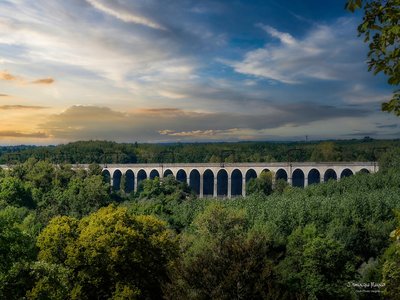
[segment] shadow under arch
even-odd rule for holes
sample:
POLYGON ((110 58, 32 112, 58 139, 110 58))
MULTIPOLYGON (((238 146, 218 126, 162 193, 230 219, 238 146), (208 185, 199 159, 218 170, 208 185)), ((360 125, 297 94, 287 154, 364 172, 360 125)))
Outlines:
POLYGON ((177 172, 176 179, 176 180, 181 182, 186 183, 187 181, 187 176, 186 172, 182 169, 181 169, 177 172))
POLYGON ((214 192, 214 176, 213 172, 209 169, 207 169, 203 174, 203 195, 206 196, 213 196, 214 192))
POLYGON ((276 172, 275 176, 276 180, 278 180, 282 179, 287 182, 288 181, 288 177, 287 173, 284 169, 280 169, 276 172))
POLYGON ((347 168, 345 169, 341 172, 340 178, 350 177, 350 176, 354 175, 353 171, 347 168))
POLYGON ((263 169, 260 174, 261 175, 263 173, 269 173, 267 172, 272 173, 269 169, 268 169, 263 169))
POLYGON ((321 176, 319 170, 315 169, 311 169, 308 174, 308 185, 316 184, 320 183, 321 179, 321 176))
POLYGON ((130 193, 134 191, 134 183, 135 179, 134 174, 132 170, 127 170, 125 174, 125 185, 124 190, 126 193, 130 193))
POLYGON ((145 171, 145 170, 142 169, 138 171, 137 176, 137 185, 138 191, 140 187, 142 182, 147 179, 147 175, 145 171))
POLYGON ((228 193, 228 175, 225 169, 221 169, 217 174, 217 196, 224 196, 226 197, 228 193))
POLYGON ((107 170, 103 170, 102 173, 103 181, 106 183, 111 184, 111 176, 109 171, 107 170))
POLYGON ((122 172, 119 170, 115 170, 113 174, 113 190, 118 191, 121 189, 121 184, 122 172))
POLYGON ((200 174, 198 170, 196 169, 194 169, 190 172, 189 177, 189 185, 194 192, 198 195, 200 194, 200 174))
POLYGON ((167 177, 171 175, 173 176, 173 172, 169 169, 166 169, 163 174, 163 177, 167 177))
POLYGON ((257 178, 257 174, 255 170, 253 169, 248 169, 246 172, 246 182, 247 184, 249 180, 250 182, 250 179, 255 178, 257 178))
POLYGON ((330 180, 337 180, 337 176, 336 172, 332 169, 328 169, 328 171, 327 169, 324 175, 324 182, 326 182, 330 180))
POLYGON ((160 178, 159 172, 155 169, 153 169, 150 173, 149 178, 152 180, 156 178, 156 177, 160 178))
POLYGON ((302 189, 305 185, 305 177, 304 173, 301 169, 297 169, 293 171, 292 176, 292 186, 297 187, 301 187, 302 189))
POLYGON ((243 181, 243 177, 242 172, 238 169, 234 169, 231 175, 231 196, 233 197, 242 195, 243 185, 242 187, 243 181))

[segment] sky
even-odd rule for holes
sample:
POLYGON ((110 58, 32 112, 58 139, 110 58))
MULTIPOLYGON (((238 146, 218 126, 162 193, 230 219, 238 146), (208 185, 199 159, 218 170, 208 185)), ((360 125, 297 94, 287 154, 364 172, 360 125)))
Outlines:
POLYGON ((380 110, 381 102, 389 99, 393 90, 384 76, 368 73, 367 58, 368 47, 357 34, 357 26, 362 18, 362 12, 352 14, 344 9, 344 0, 180 0, 0 0, 0 144, 57 144, 80 140, 110 140, 120 142, 183 142, 259 140, 278 141, 362 138, 366 136, 379 139, 400 137, 400 119, 380 110))

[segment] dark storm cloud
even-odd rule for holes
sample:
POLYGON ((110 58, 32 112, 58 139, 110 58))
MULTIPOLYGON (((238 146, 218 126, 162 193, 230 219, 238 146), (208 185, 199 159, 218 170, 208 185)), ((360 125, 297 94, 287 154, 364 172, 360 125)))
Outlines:
POLYGON ((45 79, 41 79, 35 80, 31 82, 32 84, 47 85, 53 84, 56 81, 52 78, 43 78, 45 79))
POLYGON ((15 131, 0 131, 0 137, 3 138, 3 137, 10 138, 47 138, 48 136, 44 133, 42 132, 26 133, 15 131))
POLYGON ((291 105, 281 105, 273 107, 268 111, 255 115, 235 113, 210 113, 187 111, 174 108, 142 109, 127 113, 118 112, 106 107, 86 106, 75 106, 71 107, 61 114, 51 116, 48 121, 40 126, 42 130, 48 132, 53 138, 72 139, 94 138, 111 139, 116 139, 116 133, 121 140, 139 140, 143 141, 165 139, 173 140, 177 137, 192 137, 203 138, 209 136, 221 137, 225 135, 233 135, 243 131, 255 131, 279 128, 283 126, 301 126, 315 121, 347 117, 362 117, 368 115, 367 111, 352 109, 345 109, 328 106, 323 106, 313 103, 298 103, 291 105))
POLYGON ((0 105, 0 110, 36 110, 43 109, 48 108, 43 106, 38 106, 22 105, 0 105))
POLYGON ((7 71, 0 71, 0 80, 6 81, 19 83, 20 84, 33 84, 48 85, 53 84, 55 80, 52 78, 44 78, 31 81, 29 81, 23 77, 12 74, 7 71))

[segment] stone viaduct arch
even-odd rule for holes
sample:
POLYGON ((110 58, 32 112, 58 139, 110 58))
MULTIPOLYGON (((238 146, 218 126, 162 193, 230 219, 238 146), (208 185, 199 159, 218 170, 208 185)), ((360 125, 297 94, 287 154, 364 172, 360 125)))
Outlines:
POLYGON ((264 171, 271 171, 273 174, 273 180, 281 179, 287 181, 291 185, 298 187, 305 187, 311 184, 315 184, 332 180, 339 180, 357 173, 373 173, 379 170, 376 163, 372 162, 349 162, 315 163, 306 163, 228 163, 220 164, 216 163, 194 164, 127 164, 109 165, 103 168, 103 175, 106 181, 110 183, 114 190, 122 188, 127 192, 137 191, 140 184, 143 180, 149 178, 173 176, 178 180, 182 182, 186 182, 195 192, 200 197, 226 197, 228 198, 246 195, 246 183, 252 178, 257 178, 264 171), (122 176, 124 176, 124 180, 125 186, 121 188, 122 176))

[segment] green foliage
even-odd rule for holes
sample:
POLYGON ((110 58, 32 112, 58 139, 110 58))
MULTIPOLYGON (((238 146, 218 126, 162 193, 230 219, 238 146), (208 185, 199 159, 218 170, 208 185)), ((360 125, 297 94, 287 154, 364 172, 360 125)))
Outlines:
POLYGON ((63 196, 68 207, 68 213, 73 216, 80 217, 88 214, 97 210, 101 207, 108 205, 111 201, 109 194, 109 189, 108 185, 104 183, 102 177, 99 175, 93 175, 95 176, 90 176, 83 179, 75 178, 69 182, 68 187, 65 191, 63 196))
MULTIPOLYGON (((99 166, 93 166, 88 172, 65 165, 55 166, 49 163, 30 160, 4 173, 0 178, 0 299, 158 299, 162 298, 173 299, 339 299, 366 298, 348 287, 348 282, 382 282, 387 285, 381 289, 389 299, 396 299, 400 282, 399 226, 396 222, 394 211, 400 210, 400 177, 397 148, 382 154, 380 158, 381 171, 376 174, 361 174, 301 189, 289 187, 285 181, 276 181, 274 193, 270 194, 270 173, 263 174, 253 187, 257 191, 245 198, 221 199, 197 199, 191 194, 188 186, 170 177, 144 181, 142 190, 134 197, 121 195, 126 201, 118 206, 102 207, 110 203, 110 189, 99 174, 99 166), (44 175, 45 171, 51 173, 51 179, 44 175), (37 256, 35 242, 40 251, 37 256), (393 242, 388 238, 392 231, 393 242)), ((367 140, 359 155, 366 155, 374 141, 367 140)), ((343 154, 345 146, 333 147, 343 154)))
POLYGON ((385 172, 386 172, 391 169, 395 169, 399 170, 400 168, 400 147, 398 147, 390 150, 386 152, 380 157, 379 162, 379 167, 380 171, 385 172))
POLYGON ((400 140, 374 140, 367 137, 360 140, 340 140, 328 142, 284 142, 280 143, 272 142, 211 143, 142 144, 121 144, 103 141, 84 141, 71 143, 64 145, 40 147, 0 147, 0 164, 14 164, 18 162, 24 162, 32 158, 36 161, 45 159, 49 162, 57 164, 75 163, 82 164, 86 163, 95 165, 89 168, 89 175, 97 175, 101 168, 96 164, 122 163, 191 163, 195 162, 202 163, 212 162, 216 163, 243 162, 266 162, 289 161, 288 151, 292 149, 300 149, 301 151, 290 151, 290 161, 357 161, 375 161, 374 149, 384 147, 391 148, 400 146, 400 140))
POLYGON ((102 167, 100 165, 93 163, 89 165, 88 170, 88 174, 89 176, 102 175, 102 167))
MULTIPOLYGON (((126 208, 117 208, 113 206, 108 206, 80 220, 69 217, 57 217, 50 221, 49 225, 40 233, 37 244, 40 250, 38 258, 46 263, 62 265, 62 274, 71 273, 69 285, 73 287, 69 292, 69 297, 73 299, 82 299, 109 298, 113 296, 117 299, 126 298, 136 295, 140 298, 159 298, 161 294, 161 285, 167 278, 167 269, 169 261, 176 255, 176 243, 172 232, 166 228, 165 223, 151 216, 135 216, 128 213, 126 208)), ((57 279, 38 286, 43 280, 37 283, 31 293, 38 291, 45 294, 50 292, 54 283, 58 289, 61 281, 57 279)), ((60 274, 56 273, 58 279, 60 274)))
POLYGON ((50 163, 46 161, 39 161, 29 160, 26 164, 28 168, 24 178, 32 183, 33 187, 38 189, 42 191, 48 191, 52 189, 53 185, 53 178, 55 178, 55 171, 54 166, 50 163))
MULTIPOLYGON (((389 234, 394 242, 387 248, 383 257, 384 262, 382 268, 382 279, 385 284, 384 291, 385 295, 391 299, 399 299, 400 291, 400 227, 398 227, 389 234)), ((397 213, 397 218, 398 226, 400 225, 400 213, 397 213)))
POLYGON ((336 144, 332 142, 324 142, 319 144, 314 148, 314 149, 311 156, 311 161, 317 162, 324 161, 336 161, 340 160, 340 150, 336 144))
MULTIPOLYGON (((171 227, 178 231, 179 231, 189 224, 187 220, 188 216, 184 216, 180 213, 178 213, 184 205, 189 205, 195 201, 200 201, 196 199, 190 188, 187 184, 176 180, 173 176, 168 176, 159 180, 158 176, 152 180, 144 180, 141 188, 138 193, 138 202, 131 203, 130 207, 131 211, 138 213, 156 215, 169 223, 171 227)), ((196 212, 194 211, 188 212, 186 209, 184 213, 192 214, 196 212)))
POLYGON ((341 243, 331 238, 318 234, 317 228, 312 224, 302 228, 296 228, 288 238, 286 258, 278 266, 283 283, 299 298, 316 299, 347 299, 351 298, 351 290, 346 288, 346 283, 351 279, 354 274, 354 269, 352 269, 352 262, 354 259, 341 243))
POLYGON ((63 165, 65 164, 55 167, 54 172, 53 186, 59 187, 62 188, 66 188, 73 177, 75 177, 76 173, 72 168, 72 166, 67 164, 63 165))
POLYGON ((30 279, 35 283, 31 290, 28 290, 26 295, 28 299, 48 299, 61 300, 66 299, 68 294, 71 289, 70 280, 71 275, 72 277, 72 272, 66 268, 59 264, 55 264, 42 261, 38 261, 33 263, 29 266, 29 271, 30 279))
POLYGON ((271 241, 264 232, 250 229, 244 211, 225 208, 221 205, 216 204, 210 206, 196 218, 190 231, 183 234, 182 239, 182 258, 176 262, 172 271, 172 283, 166 286, 166 299, 257 299, 278 298, 279 290, 273 287, 274 278, 273 271, 274 260, 277 255, 273 248, 271 241))
POLYGON ((71 165, 54 165, 45 161, 38 161, 34 159, 29 159, 25 163, 14 166, 4 177, 0 178, 0 207, 7 205, 21 206, 29 208, 35 208, 39 218, 44 224, 55 215, 68 215, 81 217, 95 211, 101 207, 108 205, 111 201, 108 184, 104 182, 99 170, 101 168, 97 165, 90 165, 88 172, 82 169, 73 169, 71 165))
POLYGON ((262 172, 259 177, 255 178, 251 178, 248 182, 246 188, 246 194, 249 195, 253 194, 260 193, 264 195, 270 195, 272 192, 272 182, 273 174, 270 172, 262 172))
POLYGON ((139 192, 139 199, 160 199, 165 202, 176 201, 179 203, 187 199, 192 196, 190 187, 186 183, 178 181, 172 176, 168 176, 161 179, 158 177, 152 180, 143 180, 142 187, 139 192))
POLYGON ((23 208, 17 208, 9 206, 0 211, 0 299, 17 299, 24 296, 25 290, 29 285, 29 281, 24 280, 23 271, 23 265, 34 260, 36 256, 36 251, 34 237, 32 234, 32 228, 29 228, 30 223, 28 219, 29 215, 28 211, 23 208))
POLYGON ((7 176, 0 179, 0 203, 3 203, 3 205, 10 205, 12 206, 34 208, 35 204, 33 201, 32 196, 31 189, 29 185, 24 183, 21 179, 9 176, 7 176))
POLYGON ((290 187, 287 181, 283 179, 277 179, 275 183, 273 188, 275 193, 281 194, 290 187))
MULTIPOLYGON (((358 27, 359 35, 364 36, 364 41, 369 44, 368 60, 369 70, 374 72, 374 74, 382 73, 388 76, 388 83, 397 87, 400 83, 400 50, 399 46, 400 38, 400 8, 398 0, 387 0, 383 1, 375 0, 347 0, 346 9, 353 11, 359 8, 364 8, 364 14, 363 21, 358 27)), ((382 111, 392 112, 400 117, 400 91, 396 90, 392 98, 389 102, 382 104, 382 111)))

